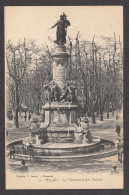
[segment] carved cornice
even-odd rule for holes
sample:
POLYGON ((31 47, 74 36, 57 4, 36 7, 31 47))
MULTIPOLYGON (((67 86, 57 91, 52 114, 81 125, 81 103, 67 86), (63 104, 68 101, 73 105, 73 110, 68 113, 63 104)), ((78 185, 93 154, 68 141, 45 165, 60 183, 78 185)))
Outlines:
POLYGON ((68 53, 64 52, 59 52, 61 53, 56 53, 52 54, 53 57, 56 58, 54 57, 59 58, 68 58, 70 55, 68 53))
POLYGON ((62 58, 64 59, 60 58, 56 58, 58 59, 54 59, 54 61, 56 64, 56 66, 62 65, 60 66, 65 66, 67 61, 65 60, 67 59, 62 58))

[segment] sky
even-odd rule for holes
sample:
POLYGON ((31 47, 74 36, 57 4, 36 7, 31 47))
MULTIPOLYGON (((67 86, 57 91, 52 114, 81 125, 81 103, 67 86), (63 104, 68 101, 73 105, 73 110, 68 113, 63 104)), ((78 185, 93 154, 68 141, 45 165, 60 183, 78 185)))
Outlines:
POLYGON ((60 16, 64 11, 67 16, 67 18, 70 22, 72 26, 68 27, 67 33, 70 37, 75 38, 78 32, 80 32, 80 38, 88 41, 92 40, 94 35, 98 36, 102 35, 105 36, 109 36, 113 37, 114 32, 121 37, 121 41, 123 38, 123 6, 5 6, 5 42, 6 44, 8 39, 11 39, 12 43, 16 44, 19 40, 23 40, 25 38, 29 39, 31 38, 37 40, 38 45, 42 45, 46 43, 49 44, 48 37, 51 37, 53 40, 56 39, 56 28, 50 30, 46 30, 50 28, 59 20, 60 16))

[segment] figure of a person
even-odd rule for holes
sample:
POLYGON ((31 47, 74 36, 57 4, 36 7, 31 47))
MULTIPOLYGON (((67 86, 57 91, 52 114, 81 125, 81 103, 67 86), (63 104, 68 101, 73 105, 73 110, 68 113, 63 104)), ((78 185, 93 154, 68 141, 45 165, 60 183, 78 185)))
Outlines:
POLYGON ((58 91, 57 86, 54 82, 51 87, 51 101, 57 101, 58 99, 58 94, 57 89, 58 91))
POLYGON ((34 149, 33 151, 34 147, 30 142, 27 148, 28 153, 29 155, 29 159, 31 163, 31 160, 34 160, 34 149))
POLYGON ((71 101, 73 102, 76 102, 77 100, 76 95, 76 91, 75 82, 72 82, 70 85, 71 101))
POLYGON ((67 19, 65 14, 61 15, 60 16, 60 20, 58 20, 56 24, 53 26, 52 27, 53 29, 56 25, 57 27, 56 35, 56 39, 55 43, 57 43, 59 45, 64 45, 62 44, 66 43, 66 33, 67 35, 66 30, 69 25, 70 27, 70 23, 67 19))
POLYGON ((29 122, 31 119, 31 114, 30 111, 28 116, 29 122))
POLYGON ((92 138, 91 134, 89 130, 87 130, 86 137, 88 139, 88 143, 91 143, 92 142, 92 138))
POLYGON ((116 129, 117 135, 120 136, 120 131, 121 129, 119 124, 117 122, 116 129))
POLYGON ((118 154, 118 160, 121 164, 122 162, 123 150, 122 148, 121 148, 118 154))
POLYGON ((47 89, 47 92, 45 92, 45 102, 48 102, 50 99, 50 93, 47 89))
POLYGON ((67 93, 67 101, 72 102, 72 94, 71 87, 69 85, 67 88, 68 92, 67 93))
POLYGON ((65 85, 62 91, 61 97, 60 98, 61 102, 69 101, 70 97, 69 90, 67 86, 65 85))
POLYGON ((25 154, 26 152, 26 150, 25 145, 22 145, 19 149, 19 153, 21 154, 25 154))
POLYGON ((119 119, 118 112, 116 115, 116 120, 118 120, 119 119))
POLYGON ((77 125, 80 126, 80 118, 78 118, 77 121, 77 125))
POLYGON ((118 160, 121 164, 122 162, 123 148, 121 142, 121 141, 120 139, 117 145, 118 155, 118 160))
POLYGON ((24 115, 25 119, 25 123, 26 122, 27 116, 26 111, 25 113, 25 117, 24 115))
POLYGON ((19 168, 19 172, 21 173, 25 173, 28 172, 28 166, 25 165, 25 160, 22 160, 21 163, 22 166, 19 168))
POLYGON ((120 173, 116 170, 117 168, 117 166, 115 165, 113 165, 113 170, 111 172, 112 175, 118 175, 120 173))
POLYGON ((15 151, 16 153, 15 148, 13 145, 9 151, 8 155, 10 158, 11 160, 13 156, 14 159, 15 157, 15 151))

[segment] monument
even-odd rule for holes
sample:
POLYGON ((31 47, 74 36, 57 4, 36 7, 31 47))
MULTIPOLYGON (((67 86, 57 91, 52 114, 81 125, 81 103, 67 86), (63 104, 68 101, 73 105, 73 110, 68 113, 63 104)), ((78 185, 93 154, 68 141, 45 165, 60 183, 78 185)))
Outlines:
POLYGON ((37 126, 33 127, 31 133, 33 142, 36 143, 35 138, 36 136, 37 143, 41 142, 41 144, 45 142, 54 143, 83 143, 92 142, 91 133, 86 129, 84 120, 81 122, 82 126, 78 127, 77 122, 77 110, 78 110, 76 94, 76 83, 68 77, 68 64, 69 54, 67 53, 65 45, 66 41, 67 27, 70 26, 70 22, 67 20, 67 16, 63 13, 60 18, 57 22, 52 28, 57 27, 56 38, 55 44, 57 45, 55 51, 52 55, 53 60, 52 64, 53 70, 53 78, 51 82, 45 83, 44 87, 46 92, 46 104, 42 107, 45 112, 45 123, 41 123, 39 128, 39 130, 37 126))
POLYGON ((52 67, 53 67, 53 81, 45 85, 45 89, 46 89, 48 93, 47 98, 48 96, 47 102, 44 106, 43 108, 45 111, 45 123, 48 125, 47 130, 48 141, 51 142, 73 142, 74 140, 74 132, 77 131, 78 126, 77 125, 77 111, 78 107, 76 104, 76 94, 75 96, 76 91, 75 82, 70 80, 70 78, 68 78, 68 61, 69 55, 66 51, 66 47, 64 45, 66 42, 66 36, 67 28, 70 24, 71 23, 67 20, 67 16, 63 13, 64 14, 59 17, 61 18, 57 22, 52 28, 56 27, 57 25, 56 40, 57 41, 53 41, 57 44, 55 51, 52 55, 53 59, 52 67))

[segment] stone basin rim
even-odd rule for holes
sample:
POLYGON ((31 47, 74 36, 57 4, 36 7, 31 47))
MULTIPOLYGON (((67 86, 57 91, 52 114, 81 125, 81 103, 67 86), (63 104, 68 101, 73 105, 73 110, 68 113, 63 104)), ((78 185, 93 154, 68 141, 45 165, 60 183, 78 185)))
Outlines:
MULTIPOLYGON (((100 137, 93 137, 96 138, 92 140, 94 140, 94 142, 86 144, 80 144, 72 143, 74 144, 70 143, 69 144, 70 145, 72 146, 67 146, 65 145, 69 145, 65 143, 48 143, 42 145, 38 145, 34 144, 33 145, 35 148, 40 149, 40 148, 43 149, 58 150, 63 149, 67 149, 65 150, 69 149, 73 149, 84 148, 88 147, 86 148, 93 146, 94 146, 100 143, 101 141, 100 137), (46 145, 48 144, 48 146, 45 147, 45 145, 46 145), (64 145, 65 147, 61 147, 62 144, 62 146, 64 145), (54 147, 55 144, 55 149, 54 147), (50 147, 49 145, 50 144, 50 147)), ((23 144, 27 145, 24 141, 24 143, 23 142, 25 139, 23 141, 22 141, 23 144)), ((28 138, 25 138, 27 139, 30 138, 29 136, 28 138)))
MULTIPOLYGON (((48 159, 74 159, 86 157, 90 157, 102 155, 107 154, 114 153, 114 155, 118 154, 118 150, 117 149, 113 149, 102 153, 96 153, 82 154, 78 155, 66 156, 35 156, 35 158, 48 159)), ((17 154, 15 155, 18 156, 24 156, 22 157, 26 156, 24 157, 29 157, 29 155, 17 154)))
MULTIPOLYGON (((50 156, 46 155, 42 156, 37 156, 36 154, 35 158, 37 161, 38 162, 52 162, 50 163, 54 162, 58 162, 60 161, 64 162, 68 162, 70 163, 76 160, 79 161, 91 159, 96 159, 108 157, 113 156, 118 154, 118 150, 117 149, 113 147, 112 149, 104 151, 105 152, 96 152, 87 154, 83 154, 68 156, 50 156)), ((29 155, 17 154, 16 155, 17 159, 20 160, 22 159, 29 160, 29 155)), ((8 147, 12 145, 21 144, 23 140, 17 140, 15 141, 10 143, 5 147, 9 146, 8 147)), ((108 141, 114 143, 114 142, 109 140, 101 139, 103 141, 108 141)))

